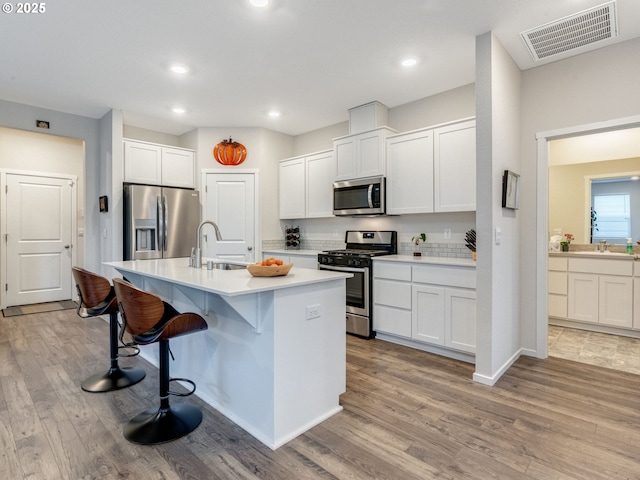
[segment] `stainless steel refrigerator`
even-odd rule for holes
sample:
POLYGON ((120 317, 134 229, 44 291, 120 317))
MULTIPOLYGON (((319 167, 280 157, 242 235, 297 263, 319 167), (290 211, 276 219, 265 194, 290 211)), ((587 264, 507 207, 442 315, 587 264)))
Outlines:
POLYGON ((190 257, 191 248, 196 246, 196 234, 200 219, 200 211, 199 192, 195 190, 131 184, 124 184, 124 260, 190 257))

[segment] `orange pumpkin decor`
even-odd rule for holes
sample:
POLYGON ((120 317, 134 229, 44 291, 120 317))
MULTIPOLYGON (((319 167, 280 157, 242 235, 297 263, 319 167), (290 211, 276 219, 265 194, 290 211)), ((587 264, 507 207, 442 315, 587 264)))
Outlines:
POLYGON ((224 140, 215 146, 213 151, 213 155, 217 162, 223 165, 240 165, 246 158, 247 152, 245 146, 232 140, 231 136, 228 140, 224 140))

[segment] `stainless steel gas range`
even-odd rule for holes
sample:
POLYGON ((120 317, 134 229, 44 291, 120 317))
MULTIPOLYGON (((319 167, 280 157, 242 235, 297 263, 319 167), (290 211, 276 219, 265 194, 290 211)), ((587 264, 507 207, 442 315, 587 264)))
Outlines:
POLYGON ((346 280, 346 332, 365 338, 372 338, 376 336, 373 327, 373 277, 372 273, 373 263, 372 259, 376 256, 393 254, 397 253, 397 231, 347 231, 345 237, 346 249, 324 251, 318 255, 318 268, 322 270, 330 270, 353 273, 353 277, 346 280))

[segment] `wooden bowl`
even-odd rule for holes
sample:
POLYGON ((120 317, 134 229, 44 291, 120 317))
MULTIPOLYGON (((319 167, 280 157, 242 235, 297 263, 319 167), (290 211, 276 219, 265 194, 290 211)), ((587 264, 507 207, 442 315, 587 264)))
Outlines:
POLYGON ((286 263, 280 266, 262 266, 254 264, 247 265, 247 269, 252 276, 257 277, 265 277, 284 276, 288 274, 294 263, 286 263))

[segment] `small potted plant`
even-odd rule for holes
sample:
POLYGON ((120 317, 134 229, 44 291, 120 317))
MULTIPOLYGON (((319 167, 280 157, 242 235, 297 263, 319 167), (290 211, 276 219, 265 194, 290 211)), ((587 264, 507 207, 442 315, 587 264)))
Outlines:
POLYGON ((413 253, 414 256, 421 256, 421 253, 419 249, 421 243, 426 242, 426 235, 425 233, 421 233, 411 238, 415 246, 415 250, 413 253))
POLYGON ((569 250, 569 245, 574 238, 574 236, 573 235, 569 233, 565 233, 560 243, 562 252, 568 252, 569 250))

